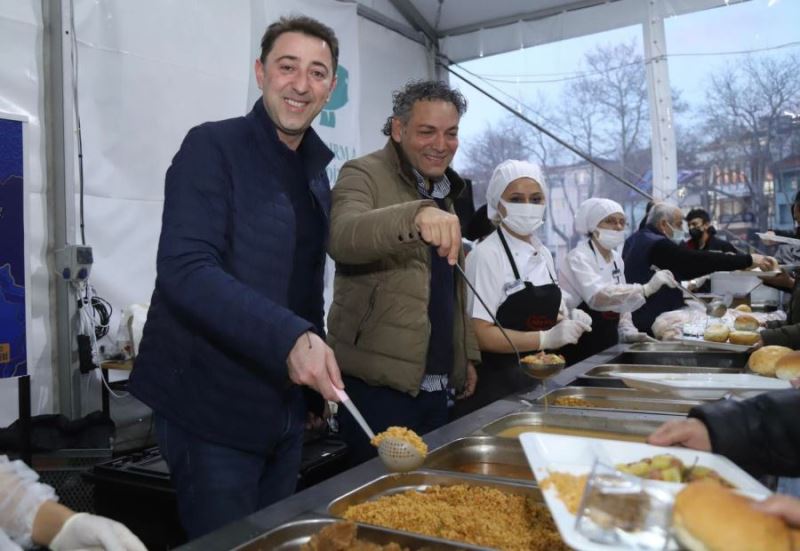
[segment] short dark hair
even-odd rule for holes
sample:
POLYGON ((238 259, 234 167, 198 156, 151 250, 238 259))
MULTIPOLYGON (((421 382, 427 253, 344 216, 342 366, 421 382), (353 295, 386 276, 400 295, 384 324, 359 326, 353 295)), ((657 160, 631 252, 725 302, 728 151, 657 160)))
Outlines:
POLYGON ((403 89, 393 92, 393 105, 392 114, 387 120, 382 129, 383 134, 387 136, 391 135, 392 118, 398 118, 404 123, 408 123, 414 104, 419 101, 443 101, 453 103, 460 117, 467 111, 467 101, 460 92, 442 81, 421 80, 408 82, 403 89))
POLYGON ((693 219, 699 218, 705 223, 710 222, 710 218, 709 213, 704 209, 700 208, 696 208, 689 211, 684 219, 688 222, 693 219))
POLYGON ((305 16, 285 16, 268 26, 261 40, 261 50, 260 61, 264 63, 275 42, 280 35, 289 32, 296 32, 319 38, 327 43, 331 53, 333 64, 332 69, 334 76, 338 67, 339 45, 338 40, 333 29, 315 19, 305 16))

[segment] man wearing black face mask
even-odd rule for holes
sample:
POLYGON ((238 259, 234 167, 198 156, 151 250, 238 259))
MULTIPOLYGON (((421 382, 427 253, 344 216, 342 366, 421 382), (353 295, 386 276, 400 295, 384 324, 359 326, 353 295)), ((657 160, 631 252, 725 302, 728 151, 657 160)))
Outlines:
POLYGON ((729 253, 737 253, 739 252, 731 243, 716 236, 716 230, 710 223, 710 217, 707 211, 701 208, 697 208, 689 211, 685 218, 689 231, 690 239, 682 244, 689 249, 700 250, 717 251, 729 253))

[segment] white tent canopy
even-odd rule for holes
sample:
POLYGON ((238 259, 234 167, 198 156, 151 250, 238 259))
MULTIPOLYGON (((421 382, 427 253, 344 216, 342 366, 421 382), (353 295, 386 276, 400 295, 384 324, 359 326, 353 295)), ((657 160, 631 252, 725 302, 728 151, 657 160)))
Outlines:
MULTIPOLYGON (((453 63, 635 24, 643 26, 650 92, 655 181, 667 181, 674 170, 674 140, 670 131, 669 83, 664 60, 663 18, 732 3, 724 0, 439 0, 244 0, 233 2, 186 0, 128 2, 124 0, 24 0, 0 3, 0 113, 25 120, 25 221, 28 371, 33 379, 33 414, 58 411, 74 418, 96 407, 99 383, 94 375, 79 375, 74 352, 75 306, 66 286, 55 274, 54 249, 79 242, 77 153, 72 84, 76 84, 81 118, 85 172, 85 215, 87 242, 94 247, 93 286, 116 307, 110 331, 116 333, 119 312, 125 305, 148 302, 155 277, 155 257, 163 198, 163 175, 186 130, 201 122, 244 114, 258 93, 251 74, 264 26, 281 14, 300 13, 321 17, 331 9, 348 8, 357 13, 355 61, 350 64, 358 83, 350 93, 358 102, 358 123, 351 129, 358 147, 346 155, 361 155, 381 146, 385 138, 378 131, 389 110, 391 93, 410 79, 437 77, 436 54, 443 54, 453 63), (73 73, 73 53, 77 53, 77 71, 73 73)), ((0 427, 10 424, 17 416, 16 384, 0 379, 0 427)))

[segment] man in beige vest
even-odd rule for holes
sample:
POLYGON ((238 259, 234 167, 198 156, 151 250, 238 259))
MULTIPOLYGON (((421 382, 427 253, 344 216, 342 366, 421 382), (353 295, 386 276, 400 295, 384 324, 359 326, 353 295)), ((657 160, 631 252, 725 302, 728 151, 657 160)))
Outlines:
MULTIPOLYGON (((333 303, 328 317, 329 341, 343 373, 346 390, 376 433, 393 425, 404 426, 423 434, 447 423, 447 386, 451 386, 463 397, 473 393, 477 378, 472 362, 481 358, 464 307, 465 287, 453 268, 456 262, 463 264, 459 221, 453 212, 453 202, 466 185, 450 165, 458 147, 458 123, 467 106, 462 94, 441 82, 425 81, 410 83, 394 94, 393 113, 382 130, 389 138, 384 148, 344 164, 332 193, 330 254, 336 262, 333 303)), ((350 448, 354 465, 376 454, 348 412, 343 412, 340 420, 342 436, 350 448)))

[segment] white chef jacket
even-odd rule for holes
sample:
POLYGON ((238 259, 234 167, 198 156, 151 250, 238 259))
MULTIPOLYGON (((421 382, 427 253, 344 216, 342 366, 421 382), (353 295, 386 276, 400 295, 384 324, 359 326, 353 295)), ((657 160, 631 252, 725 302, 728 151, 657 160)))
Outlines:
POLYGON ((607 262, 601 253, 589 246, 589 239, 585 238, 567 254, 560 266, 559 274, 561 285, 567 292, 566 296, 569 308, 576 308, 581 302, 585 302, 590 309, 597 311, 614 311, 622 314, 620 321, 621 326, 627 326, 630 322, 630 313, 644 305, 646 301, 641 284, 626 284, 624 272, 624 263, 621 256, 617 250, 612 250, 612 259, 607 262))
MULTIPOLYGON (((502 304, 512 292, 516 278, 497 231, 495 231, 475 247, 466 258, 466 272, 480 296, 495 315, 502 304)), ((529 282, 536 286, 558 283, 557 275, 551 253, 534 234, 529 237, 530 241, 522 241, 503 230, 506 240, 519 272, 521 280, 529 282)), ((475 297, 473 292, 469 290, 467 300, 467 311, 470 316, 493 323, 490 315, 475 297)), ((561 314, 566 315, 565 301, 562 295, 561 314)))
POLYGON ((19 550, 23 547, 34 547, 31 537, 34 518, 39 508, 44 501, 51 500, 58 500, 52 487, 38 482, 38 475, 21 461, 9 461, 6 455, 0 455, 0 550, 6 551, 19 550))

